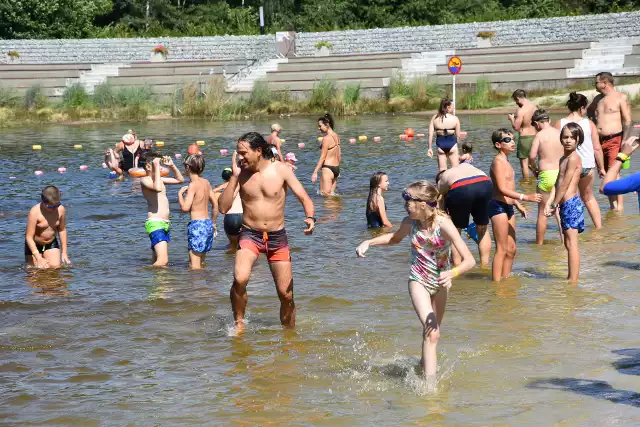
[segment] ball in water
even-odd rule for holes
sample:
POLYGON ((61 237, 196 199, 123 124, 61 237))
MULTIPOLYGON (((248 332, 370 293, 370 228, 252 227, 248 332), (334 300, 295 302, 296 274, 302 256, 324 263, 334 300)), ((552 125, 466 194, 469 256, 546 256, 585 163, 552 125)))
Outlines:
POLYGON ((81 170, 88 170, 88 166, 86 165, 82 165, 78 168, 81 170))
POLYGON ((374 137, 374 141, 376 142, 380 142, 381 140, 381 138, 379 137, 374 137))
POLYGON ((182 157, 180 153, 175 153, 175 157, 176 159, 180 159, 182 157))
POLYGON ((222 156, 226 156, 228 153, 228 149, 220 149, 220 155, 222 156))
POLYGON ((407 128, 405 131, 405 135, 408 137, 413 137, 415 134, 414 130, 411 128, 407 128))
POLYGON ((356 143, 356 139, 355 138, 351 138, 350 140, 349 138, 349 142, 350 144, 354 144, 356 143))
POLYGON ((60 173, 64 173, 66 172, 66 168, 62 167, 61 167, 56 170, 60 173))
POLYGON ((299 143, 298 146, 298 148, 302 148, 301 149, 305 148, 305 144, 303 143, 299 143))
POLYGON ((196 154, 200 154, 200 150, 198 146, 195 144, 191 144, 188 149, 188 154, 192 155, 196 154))
POLYGON ((39 176, 44 174, 44 172, 40 170, 37 170, 33 173, 35 173, 35 175, 39 176))
POLYGON ((199 141, 196 141, 196 145, 199 146, 203 146, 205 145, 205 141, 201 140, 197 140, 199 141))

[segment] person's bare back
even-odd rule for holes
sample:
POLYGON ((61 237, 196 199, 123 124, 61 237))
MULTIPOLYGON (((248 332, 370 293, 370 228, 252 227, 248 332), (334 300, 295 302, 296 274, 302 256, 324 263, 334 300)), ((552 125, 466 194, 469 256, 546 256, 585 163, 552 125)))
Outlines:
POLYGON ((521 136, 528 136, 535 135, 536 131, 531 122, 532 117, 536 109, 536 105, 525 99, 522 106, 517 109, 515 115, 516 122, 519 122, 519 118, 522 117, 522 121, 518 131, 521 136))
POLYGON ((531 153, 533 154, 537 144, 538 167, 540 171, 554 170, 558 170, 559 160, 563 155, 564 149, 560 142, 560 131, 553 127, 548 127, 538 132, 533 144, 531 153))
POLYGON ((189 195, 193 192, 193 200, 190 211, 191 220, 200 220, 209 218, 209 209, 208 209, 211 198, 211 187, 209 181, 196 175, 191 175, 191 180, 187 191, 189 195))

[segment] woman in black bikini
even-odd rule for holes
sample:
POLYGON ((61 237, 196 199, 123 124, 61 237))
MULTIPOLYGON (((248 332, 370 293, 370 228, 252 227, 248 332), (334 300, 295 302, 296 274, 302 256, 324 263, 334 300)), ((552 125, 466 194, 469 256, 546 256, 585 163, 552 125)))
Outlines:
POLYGON ((144 149, 142 142, 136 138, 135 133, 128 133, 123 136, 121 142, 117 143, 113 151, 116 157, 116 159, 119 158, 119 163, 116 168, 115 165, 110 165, 109 159, 111 150, 107 150, 105 153, 105 163, 111 166, 113 171, 114 171, 118 174, 120 178, 123 177, 124 173, 130 169, 140 167, 138 162, 144 149))
POLYGON ((436 144, 438 148, 438 165, 440 171, 447 169, 447 158, 453 167, 459 164, 459 155, 457 146, 457 142, 460 132, 460 124, 459 120, 453 113, 453 102, 445 97, 441 102, 438 112, 431 120, 429 128, 428 141, 429 141, 428 156, 432 159, 433 155, 432 145, 434 132, 436 136, 436 144))
POLYGON ((324 196, 335 194, 337 180, 340 174, 341 150, 339 136, 333 131, 334 121, 329 113, 318 119, 318 128, 324 135, 322 142, 322 150, 320 158, 312 175, 312 183, 317 182, 318 172, 321 171, 320 188, 320 194, 324 196))

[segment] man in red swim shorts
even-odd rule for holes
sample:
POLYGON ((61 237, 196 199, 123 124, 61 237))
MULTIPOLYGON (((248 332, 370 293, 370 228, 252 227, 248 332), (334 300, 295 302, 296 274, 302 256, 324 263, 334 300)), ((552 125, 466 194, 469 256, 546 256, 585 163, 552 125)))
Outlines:
MULTIPOLYGON (((615 90, 612 73, 602 72, 596 75, 595 82, 596 89, 599 94, 594 99, 589 109, 590 117, 596 125, 599 135, 604 157, 605 171, 613 164, 620 150, 622 140, 630 136, 632 122, 630 105, 626 95, 615 90)), ((619 211, 623 211, 623 199, 621 194, 617 196, 609 196, 610 208, 619 211)))
POLYGON ((239 238, 239 249, 236 254, 233 283, 230 294, 236 328, 239 332, 245 328, 244 318, 248 297, 246 289, 253 265, 261 253, 266 253, 281 304, 280 319, 282 324, 289 327, 295 326, 295 306, 293 298, 293 284, 290 252, 286 232, 284 228, 284 212, 287 188, 291 189, 303 206, 308 227, 304 230, 304 234, 312 234, 315 225, 314 204, 293 172, 285 163, 274 161, 277 152, 273 146, 267 143, 259 133, 249 132, 239 138, 232 162, 233 174, 224 192, 218 200, 220 212, 224 214, 232 207, 235 191, 238 186, 243 209, 243 224, 239 238))

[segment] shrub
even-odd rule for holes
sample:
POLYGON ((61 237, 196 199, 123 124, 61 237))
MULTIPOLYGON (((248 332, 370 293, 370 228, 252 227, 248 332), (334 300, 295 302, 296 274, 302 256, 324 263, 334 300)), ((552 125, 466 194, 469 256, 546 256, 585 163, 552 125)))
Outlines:
POLYGON ((333 49, 333 45, 328 41, 319 41, 313 46, 317 49, 322 49, 320 48, 325 47, 329 49, 329 50, 333 49))
POLYGON ((477 35, 477 37, 485 39, 490 39, 492 38, 497 34, 493 31, 480 31, 477 35))
POLYGON ((39 109, 43 109, 48 105, 49 101, 48 97, 43 94, 42 89, 40 85, 34 85, 26 91, 24 100, 25 102, 25 106, 28 110, 39 109))
POLYGON ((15 58, 19 58, 20 56, 19 52, 15 50, 11 50, 6 54, 10 57, 15 58))
POLYGON ((66 107, 74 108, 91 105, 91 100, 89 95, 86 91, 84 87, 78 83, 73 85, 66 88, 63 93, 63 105, 66 107))
POLYGON ((120 88, 117 93, 116 98, 118 105, 125 107, 139 106, 150 103, 153 99, 153 93, 151 87, 144 85, 146 86, 120 88))
POLYGON ((324 111, 331 106, 331 102, 337 96, 337 87, 335 81, 325 78, 314 83, 308 104, 311 109, 324 111))
POLYGON ((166 57, 167 55, 168 57, 168 50, 164 45, 160 44, 158 44, 152 49, 152 53, 157 54, 157 53, 161 54, 166 57))
POLYGON ((8 88, 0 87, 0 107, 13 107, 17 105, 19 97, 18 97, 14 88, 8 88))
POLYGON ((93 99, 94 104, 102 108, 114 108, 117 104, 117 97, 114 89, 112 85, 106 82, 99 85, 95 86, 94 90, 93 99))
POLYGON ((249 105, 253 108, 261 110, 266 108, 270 104, 271 100, 271 92, 269 88, 266 80, 257 80, 254 84, 249 100, 249 105))
POLYGON ((345 87, 343 92, 344 102, 347 105, 353 105, 357 103, 360 98, 360 92, 361 86, 359 83, 354 85, 348 85, 345 87))

